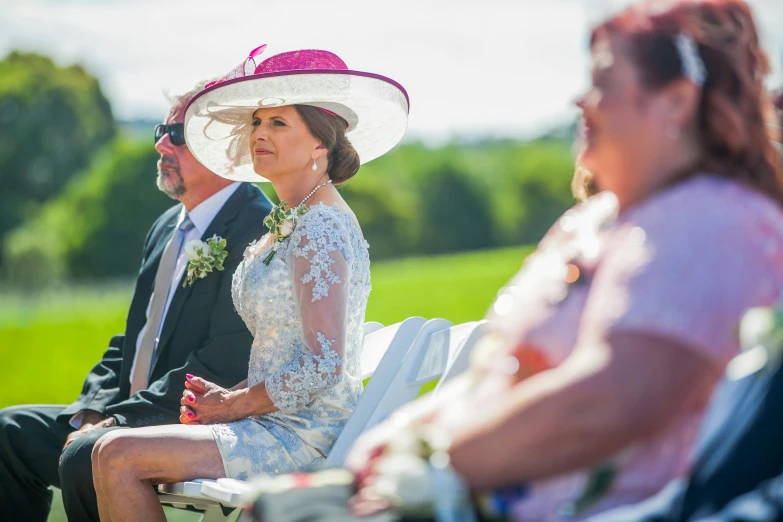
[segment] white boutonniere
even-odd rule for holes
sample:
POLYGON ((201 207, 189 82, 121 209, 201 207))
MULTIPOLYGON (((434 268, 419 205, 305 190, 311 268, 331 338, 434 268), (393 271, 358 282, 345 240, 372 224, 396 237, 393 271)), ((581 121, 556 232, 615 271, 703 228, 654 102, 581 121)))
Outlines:
POLYGON ((192 240, 185 244, 185 253, 188 259, 188 263, 186 269, 186 276, 183 282, 183 288, 192 284, 197 279, 201 279, 214 270, 224 271, 223 263, 228 254, 226 247, 226 240, 218 236, 214 236, 205 242, 198 239, 192 240))
POLYGON ((729 379, 735 380, 740 379, 766 367, 777 368, 783 354, 783 307, 759 307, 748 310, 742 317, 739 328, 739 334, 742 351, 727 365, 726 374, 729 379))
POLYGON ((289 237, 293 231, 298 220, 302 216, 308 211, 308 207, 303 203, 286 211, 284 208, 289 204, 285 201, 281 201, 278 205, 274 206, 270 212, 263 221, 264 225, 268 228, 273 238, 273 244, 272 249, 268 256, 264 259, 264 264, 269 265, 275 254, 280 243, 289 237))

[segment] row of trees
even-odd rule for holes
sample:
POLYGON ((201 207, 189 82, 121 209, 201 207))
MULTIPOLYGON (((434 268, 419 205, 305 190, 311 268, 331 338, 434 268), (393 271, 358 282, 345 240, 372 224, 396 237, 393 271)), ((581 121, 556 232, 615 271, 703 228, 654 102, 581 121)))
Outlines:
MULTIPOLYGON (((127 276, 137 271, 145 233, 158 215, 174 203, 155 188, 157 154, 151 144, 116 132, 110 109, 96 81, 77 67, 59 69, 47 59, 32 55, 11 54, 0 66, 0 180, 4 185, 0 202, 1 275, 16 284, 41 284, 73 279, 90 279, 127 276), (17 77, 26 78, 38 70, 54 86, 38 95, 30 83, 8 81, 1 72, 9 68, 30 71, 17 77), (45 184, 29 179, 42 158, 52 163, 45 184), (6 148, 6 136, 16 144, 15 149, 6 148), (2 109, 13 102, 18 109, 2 109), (6 192, 6 186, 23 187, 6 192)), ((573 203, 569 188, 573 164, 566 139, 544 139, 528 143, 503 141, 429 148, 419 144, 406 144, 361 168, 359 174, 341 189, 361 223, 373 259, 378 259, 479 249, 536 242, 544 234, 555 218, 573 203)), ((270 185, 261 186, 274 199, 270 185)))
POLYGON ((40 205, 59 193, 70 180, 87 166, 95 152, 114 137, 116 129, 110 105, 100 88, 98 81, 79 66, 58 67, 50 59, 38 55, 13 52, 0 62, 0 187, 0 243, 11 230, 36 213, 40 205))
MULTIPOLYGON (((360 222, 374 260, 420 254, 433 254, 531 243, 539 240, 559 214, 572 204, 569 188, 573 160, 563 144, 538 142, 527 144, 501 143, 472 147, 448 147, 432 150, 416 144, 401 146, 386 157, 363 167, 358 175, 341 189, 360 222)), ((68 279, 89 279, 130 275, 137 270, 145 233, 158 215, 174 203, 155 188, 157 154, 148 141, 140 142, 119 137, 98 154, 88 169, 72 180, 58 196, 39 208, 37 214, 6 236, 5 247, 5 275, 17 283, 42 283, 68 279)), ((274 199, 269 184, 261 187, 274 199)))

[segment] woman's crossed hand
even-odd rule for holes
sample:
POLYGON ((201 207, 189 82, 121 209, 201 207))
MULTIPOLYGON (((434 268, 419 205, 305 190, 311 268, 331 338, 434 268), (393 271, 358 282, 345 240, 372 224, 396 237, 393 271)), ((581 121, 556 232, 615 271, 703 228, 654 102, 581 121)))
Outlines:
POLYGON ((187 375, 185 385, 181 400, 180 415, 180 422, 184 424, 199 424, 203 425, 234 421, 245 417, 237 412, 237 394, 218 385, 196 376, 187 375))

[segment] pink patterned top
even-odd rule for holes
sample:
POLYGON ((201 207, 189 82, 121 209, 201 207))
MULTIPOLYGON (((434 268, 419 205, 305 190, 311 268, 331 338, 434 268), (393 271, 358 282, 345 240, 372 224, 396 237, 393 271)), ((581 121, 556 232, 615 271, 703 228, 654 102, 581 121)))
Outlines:
MULTIPOLYGON (((540 350, 551 365, 560 364, 579 343, 606 337, 609 332, 628 331, 664 335, 704 355, 722 369, 739 350, 736 328, 741 315, 749 307, 772 304, 780 298, 783 287, 783 211, 770 199, 732 181, 703 176, 679 184, 654 195, 617 216, 616 198, 604 192, 563 214, 495 303, 491 320, 507 346, 533 346, 540 350)), ((608 494, 578 519, 619 505, 635 503, 657 492, 672 479, 688 472, 690 452, 705 408, 701 404, 677 424, 661 434, 627 448, 617 460, 618 473, 608 494)), ((582 495, 588 473, 576 473, 531 485, 531 493, 513 506, 516 521, 561 520, 560 508, 582 495)))

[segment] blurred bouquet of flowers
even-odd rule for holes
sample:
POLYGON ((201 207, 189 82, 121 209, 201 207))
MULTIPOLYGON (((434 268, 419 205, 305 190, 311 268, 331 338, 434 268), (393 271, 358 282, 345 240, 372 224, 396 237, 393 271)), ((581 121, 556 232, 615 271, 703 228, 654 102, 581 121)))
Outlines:
POLYGON ((398 437, 386 448, 375 464, 376 479, 372 487, 375 494, 388 501, 391 506, 403 513, 422 516, 433 516, 437 520, 445 522, 453 521, 468 522, 476 520, 471 497, 463 481, 450 466, 450 458, 446 450, 450 442, 448 437, 426 425, 408 422, 399 416, 392 421, 401 427, 398 437))

